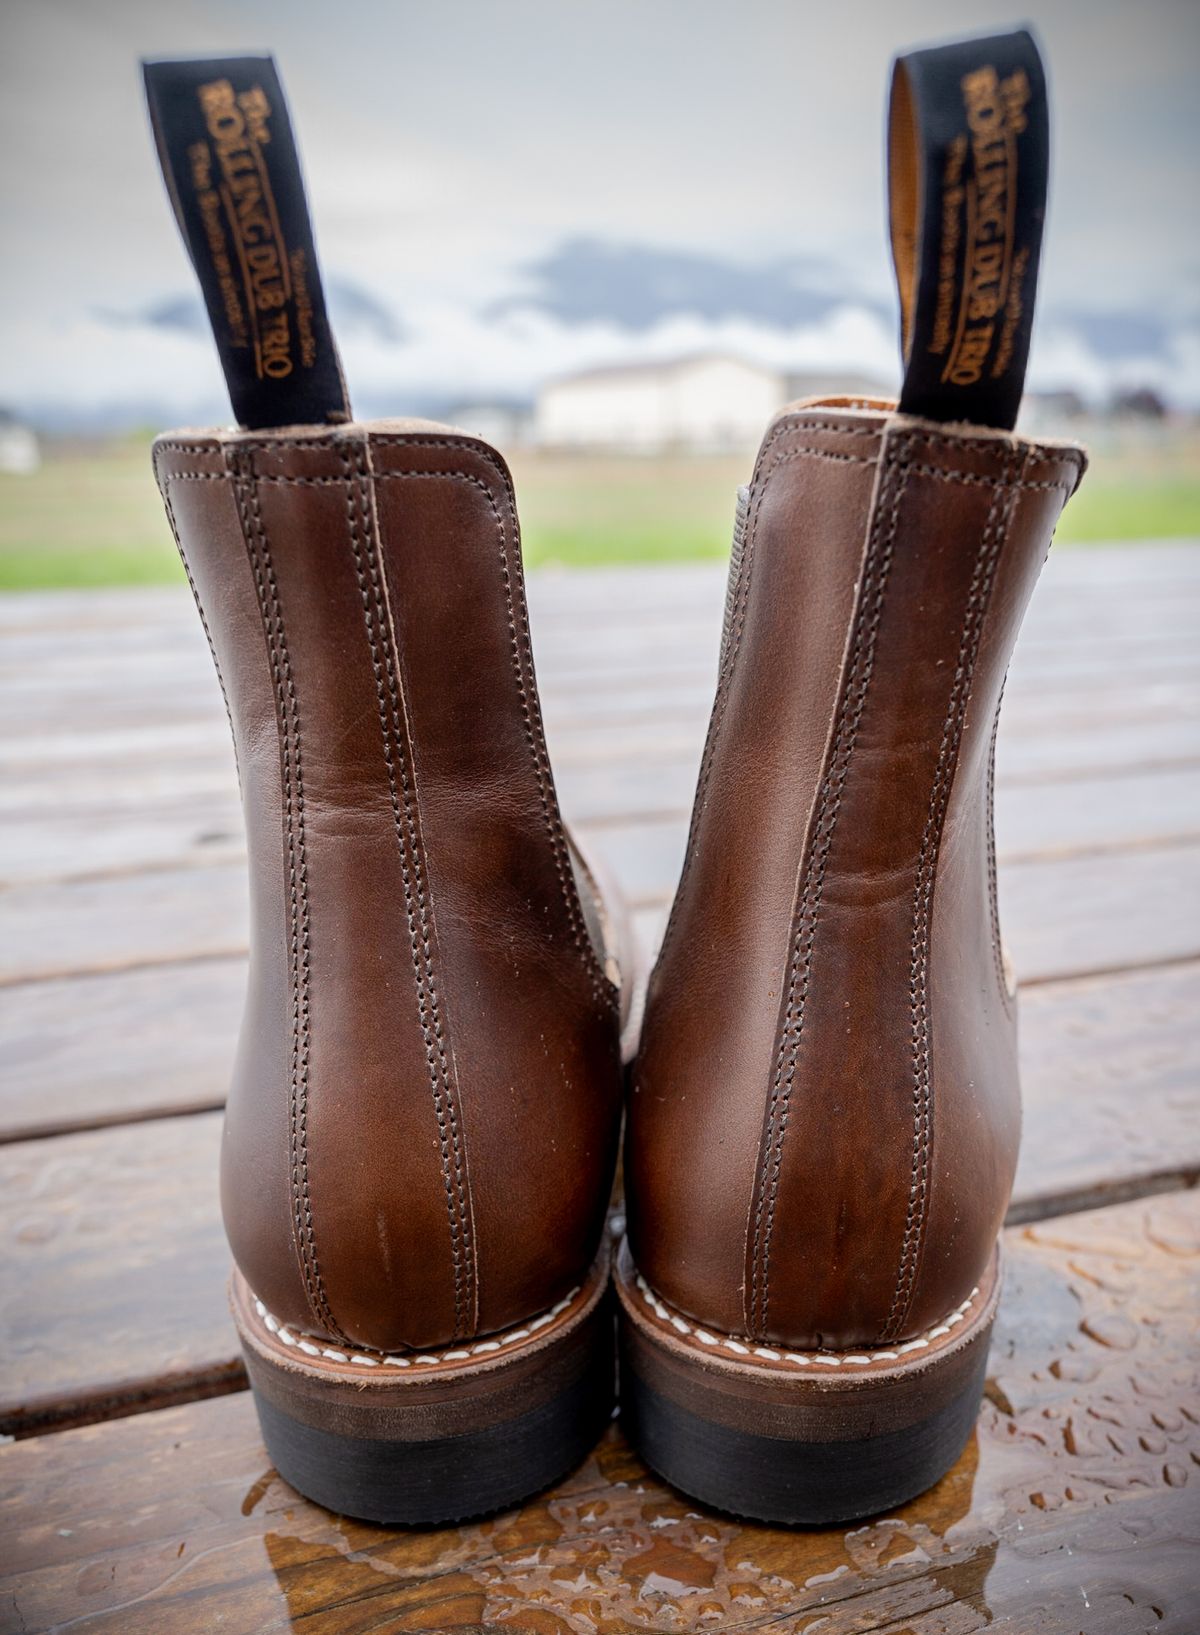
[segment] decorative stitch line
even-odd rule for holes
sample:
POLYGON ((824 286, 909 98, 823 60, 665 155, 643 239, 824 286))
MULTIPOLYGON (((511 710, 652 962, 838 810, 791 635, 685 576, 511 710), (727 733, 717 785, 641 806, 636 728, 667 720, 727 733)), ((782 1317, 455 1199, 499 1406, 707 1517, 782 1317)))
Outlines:
POLYGON ((1005 479, 1015 477, 1016 450, 993 485, 994 491, 967 595, 957 662, 948 701, 927 815, 916 868, 911 943, 910 1002, 914 1081, 913 1094, 914 1125, 911 1180, 896 1288, 881 1338, 888 1340, 904 1323, 915 1288, 928 1211, 933 1092, 932 1071, 932 1030, 928 999, 928 984, 933 893, 942 833, 990 594, 1016 496, 1005 479))
POLYGON ((770 478, 779 466, 804 457, 835 458, 844 463, 874 464, 876 455, 837 454, 805 445, 794 446, 767 462, 772 449, 789 431, 795 434, 801 430, 828 430, 855 437, 880 436, 878 427, 846 428, 831 422, 798 422, 780 420, 762 450, 751 486, 757 485, 753 509, 746 526, 732 593, 727 592, 729 643, 723 642, 716 689, 691 814, 682 867, 655 965, 661 966, 676 932, 678 914, 698 847, 700 827, 706 805, 707 792, 728 701, 730 686, 740 647, 748 603, 759 516, 770 478))
MULTIPOLYGON (((944 482, 972 486, 993 487, 997 478, 976 473, 948 471, 944 468, 915 462, 909 467, 913 474, 929 477, 944 482)), ((1034 481, 1014 478, 1009 481, 1008 488, 1015 490, 1037 492, 1064 491, 1069 495, 1074 490, 1061 481, 1034 481)))
POLYGON ((995 839, 995 757, 1002 705, 1007 679, 1006 675, 997 703, 990 737, 987 767, 986 802, 986 846, 990 927, 993 959, 1000 995, 1006 1012, 1012 1015, 1013 1001, 1004 967, 999 914, 997 862, 995 839))
MULTIPOLYGON (((345 428, 337 428, 329 438, 244 439, 236 444, 224 444, 216 440, 188 442, 157 440, 157 452, 220 454, 224 446, 264 452, 298 449, 330 451, 336 448, 336 438, 345 436, 345 428)), ((844 438, 879 438, 885 422, 853 427, 835 421, 806 419, 802 412, 777 420, 759 457, 760 465, 770 447, 787 432, 798 434, 811 430, 833 432, 844 438)), ((400 446, 460 450, 469 449, 485 457, 503 476, 503 468, 493 449, 471 436, 427 438, 405 433, 372 433, 372 444, 383 448, 400 446)), ((932 450, 994 452, 1002 445, 1000 439, 960 433, 945 435, 931 429, 909 428, 903 434, 913 442, 923 442, 932 450)), ((1027 460, 1068 463, 1076 473, 1074 483, 1023 483, 1018 486, 1036 489, 1057 487, 1073 493, 1085 462, 1082 449, 1027 442, 1014 445, 1023 451, 1027 460)), ((937 466, 920 466, 922 474, 953 481, 957 476, 937 466)), ((964 472, 960 480, 987 484, 989 478, 964 472)), ((195 473, 201 477, 220 477, 224 473, 195 473)), ((309 480, 267 477, 268 481, 309 480)), ((310 480, 340 481, 334 478, 310 480)))
POLYGON ((550 1324, 569 1307, 581 1292, 582 1284, 574 1288, 554 1306, 523 1326, 498 1334, 487 1340, 440 1353, 416 1352, 405 1354, 371 1353, 363 1351, 346 1352, 317 1343, 318 1336, 306 1336, 304 1331, 293 1332, 271 1314, 263 1302, 255 1297, 254 1307, 265 1328, 285 1345, 296 1349, 309 1356, 320 1356, 339 1363, 370 1367, 408 1368, 414 1365, 430 1365, 444 1362, 465 1361, 475 1356, 490 1354, 527 1339, 550 1324))
POLYGON ((473 1237, 464 1176, 465 1165, 455 1090, 445 1048, 444 1029, 433 964, 431 920, 421 852, 408 726, 379 559, 366 490, 368 477, 362 455, 355 470, 348 453, 343 453, 350 538, 376 685, 383 750, 399 852, 403 892, 417 992, 418 1014, 431 1082, 448 1211, 453 1270, 456 1335, 474 1320, 476 1289, 473 1237))
MULTIPOLYGON (((511 568, 503 521, 488 484, 471 472, 460 470, 437 471, 389 471, 374 473, 374 482, 421 479, 460 479, 472 484, 483 493, 496 527, 510 641, 510 656, 521 705, 526 743, 533 765, 541 810, 572 935, 596 997, 610 1010, 616 1005, 618 996, 591 943, 575 889, 538 706, 527 610, 520 575, 511 568)), ((257 481, 284 486, 325 487, 349 482, 347 475, 303 477, 265 473, 257 481)), ((476 447, 468 441, 424 440, 385 436, 371 440, 381 446, 428 447, 458 450, 476 447)), ((294 440, 285 446, 336 450, 336 443, 294 440)), ((505 479, 506 498, 515 536, 518 527, 513 492, 505 479)), ((502 479, 506 476, 497 459, 488 457, 502 479)), ((240 447, 269 449, 274 445, 257 443, 240 447)), ((196 478, 206 480, 210 473, 193 473, 196 478)))
POLYGON ((241 786, 241 775, 237 741, 227 689, 211 632, 189 561, 182 542, 170 495, 170 482, 177 474, 167 473, 160 489, 171 532, 193 597, 214 666, 229 725, 240 792, 241 786))
POLYGON ((288 652, 277 583, 252 473, 231 465, 232 480, 263 619, 281 719, 280 749, 285 813, 290 905, 289 957, 292 1010, 291 1084, 289 1101, 293 1211, 302 1272, 310 1305, 318 1322, 335 1334, 341 1334, 329 1306, 318 1263, 308 1174, 307 1107, 310 1044, 309 983, 310 950, 305 815, 298 705, 288 652))
POLYGON ((770 1294, 770 1255, 785 1136, 808 995, 824 879, 847 777, 872 677, 876 643, 889 576, 901 502, 907 483, 907 440, 898 435, 884 447, 875 520, 865 558, 841 700, 834 723, 827 772, 817 795, 810 823, 812 842, 799 896, 783 1024, 765 1123, 764 1144, 768 1158, 756 1173, 748 1330, 766 1328, 770 1294), (881 498, 891 484, 890 505, 885 508, 881 498))
POLYGON ((965 1319, 980 1292, 977 1285, 964 1302, 938 1323, 913 1340, 885 1349, 864 1353, 819 1351, 809 1354, 783 1350, 758 1344, 747 1344, 725 1334, 716 1334, 688 1322, 664 1304, 639 1273, 635 1273, 636 1285, 645 1303, 654 1315, 681 1335, 694 1337, 706 1347, 725 1350, 738 1357, 755 1357, 772 1362, 786 1362, 796 1367, 809 1367, 815 1364, 855 1368, 882 1361, 894 1361, 905 1355, 928 1348, 935 1340, 944 1336, 965 1319))
MULTIPOLYGON (((977 474, 952 472, 942 468, 910 462, 909 469, 912 475, 929 477, 947 483, 990 487, 996 479, 977 474)), ((774 465, 786 464, 793 458, 802 456, 844 464, 875 464, 875 456, 862 456, 812 448, 799 448, 779 456, 774 465)), ((341 476, 293 476, 277 474, 263 474, 254 479, 260 484, 285 486, 320 487, 340 485, 347 480, 341 476)), ((444 471, 408 472, 388 471, 375 474, 376 482, 424 478, 459 477, 476 484, 486 491, 486 486, 474 474, 448 469, 444 471)), ((1059 481, 1014 480, 1009 487, 1022 492, 1062 492, 1068 495, 1073 491, 1069 484, 1059 481)), ((219 472, 179 471, 165 473, 164 481, 223 481, 226 474, 219 472)))
MULTIPOLYGON (((521 564, 510 565, 507 538, 487 486, 482 485, 498 525, 501 570, 510 637, 510 654, 521 704, 526 740, 533 762, 544 824, 551 846, 560 887, 574 943, 584 963, 594 995, 610 1011, 617 1007, 619 994, 603 969, 585 922, 573 876, 545 742, 532 655, 532 646, 521 564)), ((504 484, 513 535, 516 539, 519 527, 513 490, 500 463, 492 461, 504 484)))

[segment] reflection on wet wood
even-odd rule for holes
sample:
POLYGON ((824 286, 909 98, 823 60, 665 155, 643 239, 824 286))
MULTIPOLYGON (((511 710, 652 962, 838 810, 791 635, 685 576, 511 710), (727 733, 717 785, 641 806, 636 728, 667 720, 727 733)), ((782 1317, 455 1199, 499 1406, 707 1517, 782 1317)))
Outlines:
POLYGON ((464 1527, 430 1531, 383 1530, 330 1515, 300 1500, 268 1467, 245 1394, 16 1444, 0 1452, 4 1502, 0 1511, 0 1599, 15 1629, 72 1626, 99 1635, 181 1635, 217 1629, 247 1635, 302 1628, 329 1635, 388 1630, 580 1632, 747 1630, 963 1635, 990 1628, 1043 1635, 1123 1635, 1140 1629, 1193 1630, 1200 1619, 1200 1410, 1195 1322, 1200 1266, 1200 1197, 1191 1194, 1139 1202, 1009 1231, 1009 1278, 977 1433, 957 1466, 933 1491, 896 1512, 849 1529, 784 1532, 701 1511, 654 1480, 614 1431, 572 1478, 522 1510, 464 1527))

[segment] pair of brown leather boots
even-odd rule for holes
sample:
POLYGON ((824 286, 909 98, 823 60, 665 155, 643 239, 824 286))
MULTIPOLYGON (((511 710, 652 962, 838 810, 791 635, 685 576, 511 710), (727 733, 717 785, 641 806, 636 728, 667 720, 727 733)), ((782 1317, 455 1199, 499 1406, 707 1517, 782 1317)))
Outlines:
POLYGON ((1011 434, 1025 368, 1045 183, 1045 91, 1032 42, 1024 33, 913 54, 898 61, 892 94, 891 193, 907 365, 900 404, 839 398, 790 404, 771 424, 738 506, 718 685, 683 868, 623 1098, 623 1044, 634 964, 621 912, 562 824, 541 724, 510 475, 495 450, 442 424, 352 421, 328 332, 282 97, 269 58, 147 65, 152 114, 175 206, 206 295, 242 428, 162 437, 153 462, 217 665, 233 729, 250 850, 250 985, 223 1139, 222 1200, 235 1266, 232 1303, 270 1456, 297 1489, 332 1508, 375 1520, 425 1523, 488 1512, 546 1486, 587 1453, 614 1410, 613 1282, 616 1286, 623 1422, 649 1463, 684 1491, 725 1510, 793 1523, 844 1520, 897 1504, 932 1483, 958 1456, 977 1412, 999 1285, 999 1241, 1019 1138, 1014 995, 998 936, 992 820, 992 748, 1006 665, 1057 517, 1084 469, 1082 451, 1011 434), (627 1229, 612 1272, 606 1228, 624 1098, 627 1229))

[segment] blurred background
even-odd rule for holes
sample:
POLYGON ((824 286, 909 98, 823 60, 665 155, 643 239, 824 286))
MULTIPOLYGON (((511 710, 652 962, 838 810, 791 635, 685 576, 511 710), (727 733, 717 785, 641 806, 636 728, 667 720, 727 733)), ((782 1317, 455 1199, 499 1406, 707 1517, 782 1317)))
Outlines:
POLYGON ((180 574, 148 472, 147 441, 157 428, 227 422, 230 412, 202 308, 166 203, 147 132, 137 62, 140 55, 274 50, 299 134, 333 317, 359 417, 420 413, 451 421, 497 442, 515 466, 529 561, 569 565, 721 556, 727 549, 733 500, 770 412, 789 398, 830 389, 894 391, 898 378, 897 319, 886 238, 882 151, 889 55, 900 46, 1032 20, 1049 61, 1056 140, 1051 209, 1025 415, 1025 428, 1089 441, 1094 472, 1063 521, 1063 541, 1110 541, 1200 534, 1200 227, 1194 158, 1200 149, 1200 7, 1192 0, 1040 0, 1032 14, 1003 0, 849 0, 832 8, 787 0, 613 0, 602 8, 543 0, 461 0, 453 11, 390 0, 346 0, 334 9, 306 1, 8 0, 0 27, 0 195, 6 252, 0 265, 0 589, 155 582, 180 574))

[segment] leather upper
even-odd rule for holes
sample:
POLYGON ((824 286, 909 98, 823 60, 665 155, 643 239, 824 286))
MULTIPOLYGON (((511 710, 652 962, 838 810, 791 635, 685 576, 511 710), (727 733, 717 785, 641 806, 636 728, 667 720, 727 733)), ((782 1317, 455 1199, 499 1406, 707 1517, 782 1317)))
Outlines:
POLYGON ((586 883, 562 828, 541 728, 510 479, 500 456, 477 440, 420 422, 166 436, 155 445, 155 468, 214 652, 233 727, 250 857, 250 963, 247 1001, 226 1117, 221 1198, 233 1255, 252 1289, 283 1322, 374 1348, 429 1347, 521 1322, 579 1283, 596 1252, 612 1177, 620 1096, 617 996, 586 883))
POLYGON ((632 1252, 640 1270, 668 1303, 724 1332, 806 1347, 840 1347, 912 1337, 959 1304, 984 1273, 1011 1191, 1019 1134, 1015 1007, 1004 975, 996 915, 990 784, 994 731, 1008 659, 1060 510, 1082 474, 1083 452, 978 429, 933 425, 874 406, 839 402, 788 409, 769 429, 738 519, 718 685, 680 887, 648 997, 628 1119, 626 1180, 632 1252))

